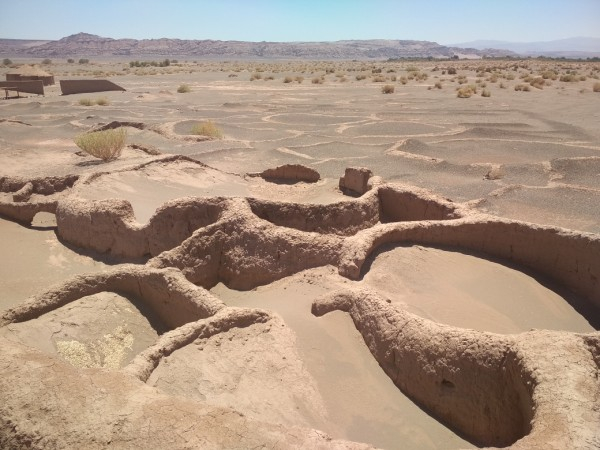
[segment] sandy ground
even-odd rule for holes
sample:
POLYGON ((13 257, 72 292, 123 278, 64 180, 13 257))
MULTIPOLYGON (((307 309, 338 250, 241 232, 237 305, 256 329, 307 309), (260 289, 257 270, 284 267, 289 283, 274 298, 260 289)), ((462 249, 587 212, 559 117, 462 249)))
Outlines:
MULTIPOLYGON (((47 95, 0 101, 0 175, 28 179, 45 176, 96 175, 75 185, 69 194, 90 200, 117 198, 131 201, 137 222, 144 224, 165 201, 186 196, 242 196, 301 203, 330 203, 347 199, 337 188, 337 179, 348 166, 366 166, 383 179, 426 188, 439 195, 498 216, 600 234, 600 94, 592 92, 593 77, 577 83, 552 82, 551 86, 526 92, 514 91, 520 74, 543 68, 504 69, 517 75, 516 80, 486 83, 492 97, 456 98, 457 82, 428 63, 421 69, 430 76, 426 81, 392 82, 391 75, 410 75, 405 63, 380 64, 396 92, 390 95, 381 94, 381 83, 356 79, 349 62, 328 75, 316 65, 294 65, 190 63, 188 71, 143 76, 132 72, 109 78, 128 91, 58 96, 58 86, 47 88, 47 95), (104 164, 79 152, 72 138, 86 130, 112 121, 135 122, 137 127, 128 127, 128 143, 160 151, 157 156, 129 146, 118 160, 104 164), (318 183, 271 183, 245 174, 285 164, 303 164, 320 172, 318 183), (188 139, 192 124, 212 119, 225 134, 222 140, 197 141, 188 139), (79 99, 106 97, 108 106, 80 106, 79 99), (157 161, 168 154, 186 155, 192 160, 157 161), (284 75, 299 76, 304 72, 304 82, 283 83, 284 75), (249 81, 259 66, 264 70, 261 80, 249 81), (188 83, 192 92, 177 94, 177 86, 188 83), (323 74, 323 84, 310 83, 323 74), (439 80, 443 89, 431 88, 439 80)), ((589 318, 572 307, 579 300, 551 283, 503 264, 453 250, 418 246, 393 246, 380 249, 369 261, 360 281, 349 282, 329 266, 313 269, 243 293, 219 284, 210 291, 230 306, 263 308, 279 315, 286 331, 265 332, 262 325, 222 334, 176 352, 157 367, 148 384, 165 393, 244 411, 246 415, 275 423, 313 427, 336 437, 391 449, 467 448, 473 445, 442 425, 403 395, 379 367, 347 315, 337 312, 317 319, 309 312, 314 298, 348 285, 369 287, 397 306, 434 321, 464 328, 508 334, 537 329, 594 332, 589 318), (259 381, 278 368, 281 359, 290 358, 280 379, 266 389, 259 381), (270 345, 274 339, 286 343, 292 354, 270 345), (293 391, 297 379, 303 380, 298 391, 293 391), (253 342, 247 350, 239 342, 253 342)), ((133 299, 110 292, 79 300, 33 321, 11 325, 1 332, 79 367, 121 368, 166 329, 133 299)), ((62 244, 56 236, 52 215, 39 215, 30 228, 0 218, 0 310, 5 310, 36 293, 78 274, 104 271, 121 262, 62 244)), ((459 69, 473 84, 480 78, 472 66, 459 69)), ((106 64, 102 70, 119 70, 119 63, 106 64)), ((599 74, 593 65, 578 70, 599 74)))

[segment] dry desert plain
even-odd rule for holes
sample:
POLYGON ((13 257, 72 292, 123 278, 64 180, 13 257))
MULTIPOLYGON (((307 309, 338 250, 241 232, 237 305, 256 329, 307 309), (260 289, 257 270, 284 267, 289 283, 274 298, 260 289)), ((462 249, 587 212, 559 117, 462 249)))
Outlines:
POLYGON ((108 78, 127 91, 60 96, 59 85, 46 87, 46 95, 0 100, 0 448, 330 448, 443 449, 493 447, 565 449, 600 448, 600 126, 599 63, 485 60, 448 62, 181 62, 162 68, 134 68, 124 61, 104 61, 81 65, 55 62, 45 68, 59 79, 108 78), (79 150, 73 139, 86 131, 125 126, 128 144, 119 158, 106 163, 79 150), (259 176, 264 170, 298 164, 320 173, 319 181, 297 181, 300 169, 291 167, 277 179, 259 176), (223 133, 217 138, 190 134, 194 124, 211 120, 223 133), (349 167, 370 169, 373 174, 363 194, 365 171, 344 172, 349 167), (339 177, 357 191, 339 190, 339 177))

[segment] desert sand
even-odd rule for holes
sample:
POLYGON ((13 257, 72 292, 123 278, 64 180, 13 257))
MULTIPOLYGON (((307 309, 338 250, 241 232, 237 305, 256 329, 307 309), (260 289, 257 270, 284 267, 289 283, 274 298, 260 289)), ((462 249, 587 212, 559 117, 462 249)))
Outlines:
POLYGON ((0 432, 1 448, 336 448, 449 449, 481 447, 540 448, 600 448, 600 384, 600 150, 598 64, 541 61, 377 62, 182 62, 167 68, 131 69, 124 61, 104 61, 85 69, 54 63, 55 78, 108 77, 127 91, 61 96, 58 86, 46 87, 46 95, 0 101, 0 432), (73 138, 85 131, 126 127, 128 144, 120 158, 106 163, 79 150, 73 138), (193 124, 210 120, 224 133, 220 140, 191 134, 193 124), (573 70, 588 77, 578 82, 560 82, 560 75, 573 70), (457 98, 457 88, 471 84, 478 91, 469 98, 457 98), (395 86, 392 94, 381 93, 385 84, 395 86), (545 73, 542 89, 532 86, 545 73), (176 92, 185 83, 191 92, 176 92), (525 83, 531 90, 514 90, 525 83))

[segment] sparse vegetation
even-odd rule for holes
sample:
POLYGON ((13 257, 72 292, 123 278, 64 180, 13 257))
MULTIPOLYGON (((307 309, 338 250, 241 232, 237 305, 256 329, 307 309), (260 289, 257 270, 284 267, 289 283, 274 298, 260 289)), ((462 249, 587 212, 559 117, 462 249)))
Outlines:
POLYGON ((102 131, 90 132, 82 134, 75 138, 75 144, 84 151, 89 154, 106 162, 116 159, 120 156, 125 145, 127 134, 125 128, 117 128, 102 131))
POLYGON ((109 105, 109 102, 107 98, 105 97, 101 97, 97 99, 96 100, 96 104, 100 106, 105 106, 109 105))
POLYGON ((42 61, 43 66, 44 65, 48 65, 52 64, 52 60, 47 58, 42 61))
POLYGON ((79 59, 78 63, 81 64, 87 64, 89 63, 89 59, 84 58, 80 58, 82 59, 79 59))
POLYGON ((284 76, 283 83, 289 83, 293 82, 293 78, 289 76, 286 76, 285 78, 284 76))
POLYGON ((484 97, 491 97, 491 92, 489 90, 485 89, 483 89, 481 93, 481 96, 484 97))
POLYGON ((74 59, 70 58, 68 60, 67 58, 67 63, 71 64, 74 63, 74 59))
POLYGON ((79 105, 84 106, 92 106, 94 105, 94 101, 88 98, 81 98, 78 102, 79 105))
POLYGON ((191 134, 205 136, 216 139, 220 139, 224 136, 222 132, 211 120, 205 122, 199 123, 194 125, 191 130, 191 134))
POLYGON ((3 61, 3 65, 6 66, 10 66, 12 64, 12 60, 11 60, 8 58, 4 58, 3 61))
POLYGON ((177 92, 180 93, 189 93, 191 90, 190 86, 186 84, 182 84, 178 87, 177 92))
POLYGON ((442 89, 442 83, 439 81, 437 81, 434 85, 434 87, 438 89, 442 89))
POLYGON ((356 80, 358 81, 365 80, 366 78, 366 74, 357 74, 355 77, 356 80))
POLYGON ((600 82, 595 82, 593 86, 593 92, 600 92, 600 82))
POLYGON ((390 94, 394 93, 395 89, 396 88, 392 85, 383 85, 381 89, 382 93, 386 94, 390 94))
POLYGON ((320 77, 315 77, 311 80, 312 84, 322 84, 324 80, 320 77))

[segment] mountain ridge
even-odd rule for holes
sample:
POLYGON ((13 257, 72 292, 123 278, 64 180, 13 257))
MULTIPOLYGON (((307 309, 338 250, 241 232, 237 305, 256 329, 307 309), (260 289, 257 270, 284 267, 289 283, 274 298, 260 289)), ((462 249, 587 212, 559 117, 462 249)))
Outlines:
POLYGON ((370 40, 347 40, 320 42, 260 42, 205 40, 189 40, 168 38, 148 39, 118 39, 103 37, 87 33, 77 33, 58 40, 48 41, 35 41, 0 39, 0 54, 9 54, 13 56, 52 57, 72 57, 76 56, 95 57, 101 56, 132 57, 146 56, 228 58, 303 59, 383 59, 406 58, 451 58, 455 56, 467 57, 502 56, 506 55, 506 51, 484 50, 450 47, 429 41, 376 39, 370 40))

